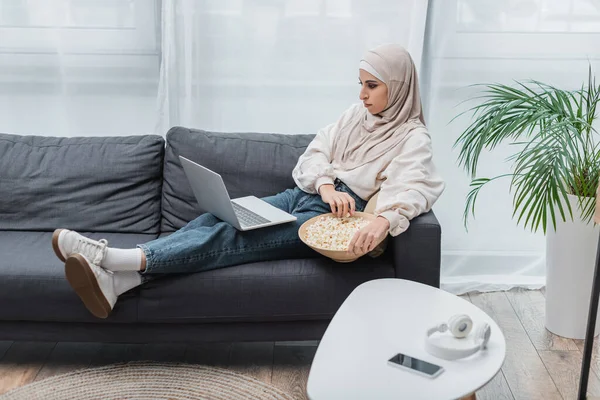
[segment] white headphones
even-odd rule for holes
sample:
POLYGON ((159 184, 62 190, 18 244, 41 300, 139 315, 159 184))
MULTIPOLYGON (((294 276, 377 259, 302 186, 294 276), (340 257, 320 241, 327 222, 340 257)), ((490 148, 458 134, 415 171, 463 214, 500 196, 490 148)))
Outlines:
POLYGON ((437 357, 448 360, 454 360, 467 357, 476 353, 481 350, 485 349, 489 340, 491 333, 491 328, 486 322, 480 323, 471 338, 468 337, 473 327, 473 323, 470 317, 464 314, 459 314, 450 318, 448 322, 440 324, 427 330, 426 341, 426 350, 431 354, 437 357), (452 336, 432 338, 432 335, 437 332, 443 333, 449 330, 452 336))

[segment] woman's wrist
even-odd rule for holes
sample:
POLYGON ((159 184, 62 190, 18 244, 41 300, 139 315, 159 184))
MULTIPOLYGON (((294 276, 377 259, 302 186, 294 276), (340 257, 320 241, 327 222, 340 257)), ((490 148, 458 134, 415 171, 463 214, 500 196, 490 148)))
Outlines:
POLYGON ((335 190, 335 188, 333 184, 326 183, 319 186, 318 191, 318 192, 321 196, 325 191, 330 190, 335 190))
POLYGON ((318 194, 319 192, 320 194, 320 188, 325 185, 328 185, 333 186, 334 184, 334 180, 329 176, 322 176, 318 178, 317 178, 315 182, 315 188, 318 194))
POLYGON ((381 215, 377 217, 376 220, 377 221, 385 226, 386 230, 389 230, 391 225, 389 220, 381 215))

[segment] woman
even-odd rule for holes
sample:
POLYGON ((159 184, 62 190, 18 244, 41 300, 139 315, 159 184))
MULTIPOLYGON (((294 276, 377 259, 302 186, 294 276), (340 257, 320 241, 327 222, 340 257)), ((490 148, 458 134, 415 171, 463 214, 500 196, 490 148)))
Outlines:
POLYGON ((375 212, 378 217, 354 236, 347 250, 357 255, 362 255, 372 250, 388 233, 395 237, 405 231, 411 219, 429 210, 444 190, 444 183, 437 174, 432 159, 431 141, 423 117, 416 70, 408 52, 398 45, 382 45, 368 52, 359 64, 360 104, 354 105, 344 112, 337 122, 326 127, 319 132, 298 161, 293 171, 293 177, 297 187, 263 199, 272 205, 296 216, 296 222, 243 232, 207 213, 200 216, 170 236, 154 240, 131 249, 108 248, 106 240, 95 241, 66 229, 56 229, 52 241, 53 249, 59 258, 64 261, 66 278, 89 310, 97 317, 107 318, 119 295, 139 285, 154 274, 192 273, 257 261, 312 257, 315 252, 299 240, 298 231, 300 225, 316 215, 332 212, 340 216, 362 211, 371 197, 379 191, 375 212))

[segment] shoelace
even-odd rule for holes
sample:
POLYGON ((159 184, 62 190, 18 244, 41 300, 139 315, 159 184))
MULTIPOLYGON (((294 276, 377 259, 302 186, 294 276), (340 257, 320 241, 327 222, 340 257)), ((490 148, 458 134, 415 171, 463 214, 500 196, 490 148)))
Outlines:
POLYGON ((106 251, 107 245, 107 239, 102 239, 97 242, 100 244, 93 243, 89 241, 82 239, 78 239, 75 248, 75 252, 79 252, 85 254, 94 254, 93 260, 91 260, 94 265, 100 266, 101 262, 104 257, 106 251))

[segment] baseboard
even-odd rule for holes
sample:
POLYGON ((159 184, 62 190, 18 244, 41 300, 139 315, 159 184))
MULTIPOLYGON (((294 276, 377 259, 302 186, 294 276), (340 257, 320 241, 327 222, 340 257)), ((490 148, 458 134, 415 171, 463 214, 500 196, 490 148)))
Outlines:
POLYGON ((460 294, 472 291, 478 291, 483 292, 501 290, 508 290, 515 287, 522 287, 532 289, 539 289, 545 285, 545 254, 540 252, 466 251, 442 251, 441 284, 442 289, 456 294, 460 294))

